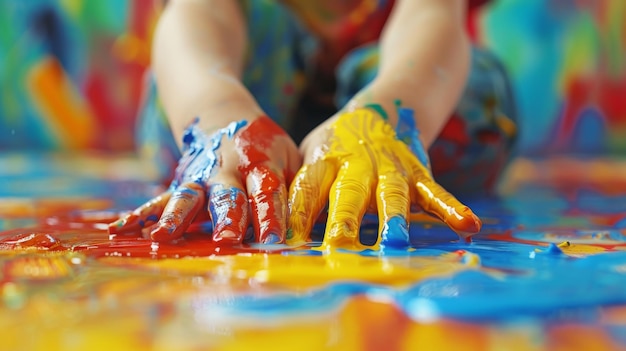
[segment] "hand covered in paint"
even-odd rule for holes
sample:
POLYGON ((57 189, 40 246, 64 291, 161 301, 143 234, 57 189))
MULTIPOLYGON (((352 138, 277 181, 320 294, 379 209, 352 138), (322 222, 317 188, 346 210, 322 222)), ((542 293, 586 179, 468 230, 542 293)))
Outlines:
POLYGON ((213 240, 217 242, 241 243, 251 222, 254 228, 256 242, 283 242, 285 237, 287 214, 287 186, 301 162, 297 147, 285 132, 268 117, 263 116, 251 122, 243 121, 235 122, 207 136, 195 123, 185 130, 183 153, 176 170, 174 179, 168 191, 143 205, 127 216, 109 225, 110 233, 120 233, 136 231, 150 227, 150 238, 156 241, 168 241, 181 237, 196 215, 200 218, 209 216, 213 225, 213 240))
POLYGON ((378 240, 375 245, 400 248, 409 246, 408 218, 412 207, 416 206, 440 219, 461 236, 466 238, 480 230, 481 222, 472 212, 433 180, 427 165, 427 157, 422 147, 412 122, 399 128, 401 138, 416 139, 407 144, 400 141, 392 127, 372 110, 364 108, 341 114, 316 129, 306 138, 301 147, 304 158, 304 165, 296 175, 289 191, 289 206, 290 210, 288 243, 296 243, 307 240, 316 218, 328 202, 328 215, 323 244, 324 248, 337 247, 360 247, 359 232, 362 217, 367 210, 377 210, 380 219, 378 240))

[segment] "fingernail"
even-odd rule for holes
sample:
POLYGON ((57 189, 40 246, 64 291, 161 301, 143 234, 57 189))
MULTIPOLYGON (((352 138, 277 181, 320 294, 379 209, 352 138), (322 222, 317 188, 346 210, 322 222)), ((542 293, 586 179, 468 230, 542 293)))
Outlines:
POLYGON ((407 226, 406 221, 403 217, 398 216, 394 216, 385 224, 383 230, 381 234, 382 239, 381 242, 381 247, 388 247, 392 248, 401 249, 406 248, 410 246, 409 233, 407 226))
POLYGON ((213 234, 213 241, 216 242, 222 242, 226 243, 230 242, 235 243, 239 241, 239 235, 233 231, 229 230, 223 230, 221 231, 213 234))
POLYGON ((163 242, 164 241, 169 241, 177 238, 172 235, 175 229, 175 228, 171 227, 167 227, 159 225, 155 229, 151 231, 150 236, 153 241, 163 242))
POLYGON ((126 229, 136 223, 138 217, 136 214, 132 213, 122 218, 121 218, 114 222, 110 223, 108 227, 111 234, 115 234, 120 232, 126 229))
POLYGON ((265 238, 264 237, 263 244, 276 244, 281 242, 280 236, 279 236, 273 233, 269 233, 265 238))
POLYGON ((464 216, 465 217, 471 219, 473 226, 473 228, 467 228, 467 232, 475 233, 479 232, 482 226, 482 222, 473 212, 469 207, 465 207, 462 212, 464 216))

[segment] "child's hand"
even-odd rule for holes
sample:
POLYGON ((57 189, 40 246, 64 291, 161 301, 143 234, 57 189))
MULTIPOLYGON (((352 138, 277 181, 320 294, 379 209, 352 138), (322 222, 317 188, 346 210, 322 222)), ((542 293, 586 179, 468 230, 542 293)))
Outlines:
POLYGON ((266 243, 283 242, 285 238, 287 214, 287 187, 301 162, 297 147, 285 132, 268 117, 261 117, 251 122, 235 122, 209 135, 200 130, 195 124, 187 129, 183 138, 183 155, 177 167, 174 180, 167 192, 141 206, 129 215, 108 226, 111 233, 120 233, 138 231, 151 225, 150 238, 156 241, 169 241, 180 237, 198 214, 203 218, 208 210, 213 226, 213 241, 220 242, 241 243, 251 221, 254 228, 256 241, 266 243))
POLYGON ((296 175, 289 192, 289 206, 290 210, 288 243, 298 243, 307 239, 317 216, 329 200, 328 216, 323 247, 360 247, 358 235, 362 217, 368 209, 377 210, 380 220, 378 245, 385 247, 405 247, 409 246, 408 219, 411 207, 417 205, 425 211, 436 216, 465 239, 481 229, 481 221, 472 212, 433 180, 429 171, 411 151, 407 145, 399 140, 391 126, 372 110, 362 108, 353 112, 343 113, 311 132, 301 147, 304 157, 304 165, 296 175))

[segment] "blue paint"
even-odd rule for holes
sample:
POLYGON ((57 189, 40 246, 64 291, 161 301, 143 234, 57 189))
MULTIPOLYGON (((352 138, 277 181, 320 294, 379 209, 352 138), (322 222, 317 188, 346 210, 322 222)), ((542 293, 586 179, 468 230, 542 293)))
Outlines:
POLYGON ((397 106, 398 120, 396 130, 397 138, 407 144, 412 152, 426 168, 429 168, 429 160, 428 155, 422 144, 419 131, 416 126, 414 116, 414 110, 397 106))
MULTIPOLYGON (((208 296, 210 312, 218 310, 228 315, 265 318, 269 316, 299 317, 336 310, 354 296, 374 296, 397 306, 414 320, 425 321, 434 318, 454 318, 466 321, 504 324, 522 321, 540 329, 553 323, 566 322, 599 323, 605 307, 626 304, 626 272, 626 252, 616 251, 579 258, 568 256, 566 247, 550 246, 550 242, 571 241, 573 245, 580 241, 590 240, 605 243, 623 244, 626 240, 620 224, 610 227, 617 213, 615 209, 623 208, 626 196, 607 195, 602 191, 568 189, 565 194, 540 186, 535 188, 523 188, 516 194, 502 198, 481 198, 467 201, 467 205, 474 209, 484 220, 483 229, 470 244, 462 243, 449 228, 437 223, 411 223, 409 234, 412 248, 405 250, 365 250, 357 254, 416 270, 427 269, 430 263, 463 264, 464 258, 454 254, 459 249, 480 257, 481 267, 468 267, 458 273, 415 282, 404 288, 343 280, 311 290, 292 291, 279 287, 271 293, 230 294, 227 299, 215 301, 214 296, 208 296), (521 239, 535 244, 524 244, 521 239)), ((145 201, 155 188, 141 187, 141 183, 75 182, 75 174, 69 174, 69 180, 56 171, 54 159, 35 159, 42 172, 27 172, 28 178, 13 175, 12 167, 0 168, 0 195, 28 196, 30 192, 50 194, 78 194, 83 191, 90 195, 117 198, 116 205, 135 200, 134 206, 145 201), (29 186, 15 187, 16 182, 29 186), (60 185, 50 190, 51 183, 60 185), (45 176, 46 170, 54 174, 45 176)), ((624 328, 619 325, 608 325, 608 332, 623 342, 624 328)), ((285 255, 324 255, 310 248, 281 253, 285 255)), ((23 223, 4 218, 0 225, 4 230, 23 223)), ((372 227, 375 216, 366 215, 363 223, 372 227)), ((301 272, 293 272, 294 279, 307 279, 301 272)), ((10 159, 0 157, 0 164, 10 165, 10 159)), ((236 193, 224 191, 224 198, 229 199, 236 193)), ((398 224, 389 221, 389 231, 398 224)), ((210 222, 201 226, 209 232, 210 222)), ((316 230, 323 232, 323 226, 316 226, 316 230)), ((309 246, 320 245, 317 241, 309 246)))
POLYGON ((276 234, 273 233, 269 233, 263 242, 265 244, 276 244, 280 242, 280 237, 276 234))
MULTIPOLYGON (((505 278, 492 276, 484 271, 469 269, 447 277, 429 279, 412 285, 404 290, 374 284, 345 282, 337 283, 303 294, 296 292, 278 294, 268 297, 240 296, 219 307, 234 315, 249 315, 260 317, 271 315, 292 315, 332 310, 351 297, 359 295, 371 295, 380 296, 392 301, 415 321, 427 321, 443 317, 478 322, 510 321, 521 318, 546 322, 570 321, 587 322, 599 319, 597 305, 626 303, 626 296, 623 292, 623 287, 626 282, 626 274, 615 274, 613 267, 626 264, 626 253, 599 255, 577 260, 564 260, 549 254, 537 259, 551 263, 542 267, 541 271, 531 276, 524 274, 510 274, 505 278)), ((491 256, 501 256, 497 251, 493 251, 491 256)), ((408 255, 416 255, 415 250, 408 255)), ((527 257, 527 263, 533 262, 527 257)))
POLYGON ((243 120, 230 123, 227 127, 218 130, 209 136, 197 126, 199 120, 197 117, 184 132, 182 140, 183 142, 183 154, 176 169, 175 176, 170 188, 175 189, 181 184, 188 182, 195 182, 205 187, 216 170, 219 156, 217 152, 221 145, 221 141, 223 137, 232 138, 234 134, 246 125, 247 121, 243 120))
MULTIPOLYGON (((209 209, 213 225, 213 229, 218 222, 222 225, 228 225, 232 224, 232 220, 229 216, 230 211, 236 208, 236 200, 239 195, 245 197, 245 193, 240 189, 232 187, 225 187, 221 184, 216 184, 211 186, 208 196, 209 209)), ((239 209, 239 212, 243 210, 245 209, 239 209)))
POLYGON ((562 250, 555 244, 554 243, 550 243, 547 248, 546 253, 556 255, 560 255, 564 254, 562 250))
POLYGON ((154 223, 158 221, 159 220, 159 216, 155 214, 151 214, 146 217, 145 220, 141 219, 139 219, 139 223, 138 221, 140 227, 143 228, 145 227, 147 223, 154 223))
POLYGON ((602 152, 606 152, 607 128, 602 113, 596 108, 590 107, 579 113, 580 115, 571 137, 571 145, 566 149, 570 152, 575 153, 586 153, 601 154, 602 152))
POLYGON ((386 248, 396 248, 396 249, 409 247, 410 243, 409 238, 409 232, 405 218, 401 216, 394 216, 389 219, 387 223, 384 224, 381 233, 381 249, 386 248))

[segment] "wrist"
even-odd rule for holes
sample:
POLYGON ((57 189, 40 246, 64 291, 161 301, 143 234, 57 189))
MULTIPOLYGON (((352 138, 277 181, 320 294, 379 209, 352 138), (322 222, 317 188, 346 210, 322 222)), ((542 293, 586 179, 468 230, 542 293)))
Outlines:
POLYGON ((377 81, 375 80, 362 90, 349 101, 342 110, 342 112, 348 112, 363 108, 371 111, 395 128, 398 122, 398 113, 397 108, 401 101, 387 92, 391 90, 385 88, 377 81))

